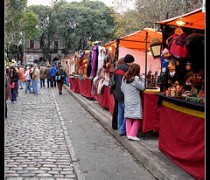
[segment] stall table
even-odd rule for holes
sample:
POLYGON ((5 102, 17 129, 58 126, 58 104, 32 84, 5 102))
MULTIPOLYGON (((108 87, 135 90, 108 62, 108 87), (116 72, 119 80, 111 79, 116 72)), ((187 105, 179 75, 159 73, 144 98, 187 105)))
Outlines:
POLYGON ((71 90, 76 93, 79 93, 78 78, 69 78, 70 90, 71 90))
POLYGON ((179 99, 168 97, 160 93, 158 95, 160 99, 160 113, 159 136, 159 150, 162 152, 175 163, 185 170, 187 172, 197 179, 204 179, 204 136, 205 132, 204 123, 205 123, 204 116, 204 105, 202 104, 186 102, 184 99, 179 99))
POLYGON ((114 110, 114 105, 115 103, 114 98, 112 94, 110 94, 110 87, 108 86, 104 86, 104 90, 102 94, 94 94, 94 97, 102 107, 107 108, 112 114, 114 110))
POLYGON ((70 80, 69 79, 70 85, 70 90, 74 91, 75 93, 79 93, 83 96, 87 98, 94 99, 94 97, 91 93, 92 83, 92 79, 87 79, 73 78, 69 78, 70 80))
POLYGON ((159 114, 158 99, 157 92, 158 94, 159 90, 146 89, 143 93, 143 114, 142 129, 141 129, 143 133, 145 133, 154 130, 159 130, 159 114))

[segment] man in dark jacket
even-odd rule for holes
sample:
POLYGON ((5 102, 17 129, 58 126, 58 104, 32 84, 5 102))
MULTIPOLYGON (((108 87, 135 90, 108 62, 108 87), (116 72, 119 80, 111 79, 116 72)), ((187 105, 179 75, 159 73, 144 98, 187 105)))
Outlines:
POLYGON ((124 100, 124 96, 121 90, 122 79, 125 73, 128 69, 129 67, 134 61, 135 60, 133 56, 129 54, 127 54, 124 58, 124 64, 121 65, 117 67, 115 71, 114 70, 114 75, 115 87, 113 91, 113 95, 114 95, 118 102, 118 133, 121 135, 126 135, 126 119, 124 117, 124 107, 125 109, 124 100))

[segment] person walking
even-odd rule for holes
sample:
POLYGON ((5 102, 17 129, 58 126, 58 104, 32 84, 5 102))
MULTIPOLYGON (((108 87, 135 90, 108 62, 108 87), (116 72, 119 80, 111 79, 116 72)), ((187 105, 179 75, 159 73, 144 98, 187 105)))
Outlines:
POLYGON ((24 72, 25 80, 25 93, 29 93, 27 92, 31 93, 31 89, 30 85, 31 81, 31 77, 29 73, 30 71, 29 67, 26 67, 25 74, 24 72))
POLYGON ((125 73, 128 69, 129 67, 135 60, 133 56, 129 54, 127 54, 124 58, 124 63, 120 65, 115 69, 114 74, 114 79, 115 85, 113 89, 113 94, 116 99, 117 99, 118 107, 118 131, 119 135, 123 136, 126 135, 126 120, 124 116, 124 96, 121 90, 122 79, 125 73))
POLYGON ((29 87, 30 85, 30 91, 28 92, 33 93, 34 93, 32 81, 32 76, 34 69, 33 65, 32 64, 29 68, 29 74, 31 79, 30 83, 29 87))
POLYGON ((56 79, 59 93, 61 96, 62 92, 62 87, 64 83, 64 80, 67 75, 63 68, 62 69, 62 65, 60 63, 58 66, 58 71, 57 69, 55 76, 56 74, 56 79))
POLYGON ((51 82, 51 87, 54 87, 52 86, 56 87, 55 75, 57 70, 54 64, 53 64, 51 68, 50 68, 51 82))
POLYGON ((20 64, 18 67, 19 79, 19 83, 20 89, 23 89, 24 81, 25 83, 24 69, 20 64))
POLYGON ((126 119, 126 134, 128 139, 131 140, 138 141, 141 139, 137 137, 137 135, 140 125, 143 116, 142 103, 140 93, 140 91, 144 91, 145 87, 145 76, 140 77, 140 67, 139 65, 134 63, 130 66, 128 70, 125 74, 122 80, 121 91, 123 92, 125 101, 125 107, 124 116, 126 119))
POLYGON ((10 85, 12 97, 11 100, 14 104, 17 100, 18 86, 19 75, 18 72, 17 72, 15 67, 12 66, 10 69, 10 74, 9 74, 11 82, 10 85))
POLYGON ((51 81, 50 67, 49 64, 46 69, 46 73, 47 85, 48 89, 50 86, 53 87, 51 81))
POLYGON ((45 87, 45 81, 46 75, 46 71, 45 67, 41 66, 40 69, 40 85, 41 89, 43 87, 45 87))
POLYGON ((38 95, 38 83, 40 75, 40 72, 38 68, 37 64, 34 64, 33 68, 34 66, 34 69, 32 75, 32 82, 33 90, 35 95, 38 95))
POLYGON ((7 105, 7 100, 11 100, 12 97, 11 92, 10 83, 11 85, 9 74, 9 68, 6 68, 5 77, 5 118, 7 118, 7 110, 8 112, 7 105))

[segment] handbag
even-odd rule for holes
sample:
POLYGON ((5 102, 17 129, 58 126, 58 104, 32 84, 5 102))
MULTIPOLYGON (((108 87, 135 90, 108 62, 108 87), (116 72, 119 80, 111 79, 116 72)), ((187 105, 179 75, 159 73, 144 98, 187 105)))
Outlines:
POLYGON ((109 86, 111 87, 115 87, 114 74, 113 74, 110 79, 109 82, 109 86))
POLYGON ((56 77, 55 75, 55 80, 57 81, 61 80, 61 75, 57 75, 56 77))
POLYGON ((13 89, 15 88, 15 82, 13 82, 10 84, 10 88, 13 89))

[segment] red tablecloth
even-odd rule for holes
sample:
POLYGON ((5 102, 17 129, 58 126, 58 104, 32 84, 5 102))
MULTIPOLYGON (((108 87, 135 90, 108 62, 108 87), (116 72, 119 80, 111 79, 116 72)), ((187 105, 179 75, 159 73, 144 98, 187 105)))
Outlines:
POLYGON ((110 87, 106 86, 104 86, 104 90, 103 94, 99 95, 95 94, 94 95, 95 98, 102 107, 106 108, 112 113, 113 113, 115 101, 114 102, 114 98, 112 94, 110 94, 110 87))
POLYGON ((78 82, 78 78, 69 78, 70 87, 70 91, 71 90, 76 93, 77 93, 81 92, 79 90, 78 82))
POLYGON ((94 97, 91 93, 92 83, 92 79, 79 79, 78 82, 79 89, 79 93, 83 96, 85 96, 85 97, 93 99, 94 97))
POLYGON ((142 131, 143 133, 154 130, 158 130, 159 128, 159 108, 157 104, 158 100, 158 97, 155 92, 144 92, 143 95, 143 116, 142 127, 142 131))
MULTIPOLYGON (((193 176, 197 179, 204 179, 204 132, 205 134, 204 127, 204 118, 191 115, 189 114, 193 114, 193 110, 190 110, 186 108, 183 109, 182 107, 175 105, 173 108, 173 104, 165 101, 165 105, 163 104, 160 108, 160 113, 159 136, 159 149, 168 157, 187 172, 193 176), (174 107, 179 108, 177 111, 174 107), (167 103, 170 105, 172 104, 172 106, 168 106, 167 103)), ((194 114, 201 114, 198 112, 194 114)))
POLYGON ((69 78, 70 88, 70 90, 74 91, 75 93, 79 93, 83 96, 84 96, 88 98, 92 98, 90 99, 94 98, 92 94, 91 95, 92 80, 90 79, 85 79, 73 78, 69 78))

